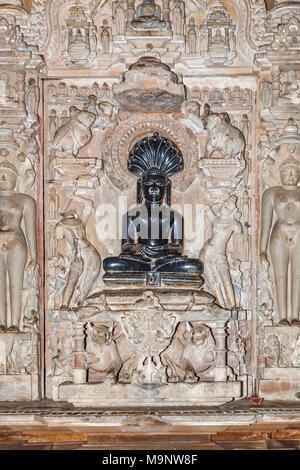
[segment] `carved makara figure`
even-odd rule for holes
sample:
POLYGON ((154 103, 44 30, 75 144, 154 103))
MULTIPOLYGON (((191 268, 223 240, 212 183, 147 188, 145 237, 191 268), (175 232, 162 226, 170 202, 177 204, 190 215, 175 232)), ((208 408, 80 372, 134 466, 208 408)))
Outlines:
POLYGON ((56 236, 58 240, 65 238, 73 253, 73 257, 70 265, 66 284, 64 290, 61 309, 63 310, 73 306, 79 306, 86 298, 94 284, 99 274, 101 266, 101 259, 99 254, 95 247, 87 240, 85 227, 87 220, 81 220, 78 215, 73 211, 62 214, 62 218, 56 226, 56 236))
POLYGON ((71 106, 69 112, 69 118, 66 123, 61 126, 55 133, 54 138, 54 146, 61 152, 73 156, 77 156, 81 148, 88 144, 92 137, 92 134, 90 129, 94 122, 96 117, 94 113, 79 110, 76 106, 71 106))
POLYGON ((227 113, 218 114, 216 113, 211 113, 210 106, 206 103, 206 112, 203 119, 204 126, 209 132, 207 139, 205 153, 205 158, 210 158, 216 150, 220 151, 225 158, 233 158, 244 159, 245 149, 246 144, 244 136, 240 130, 230 124, 230 119, 227 113))
POLYGON ((159 282, 161 273, 170 273, 174 283, 182 283, 194 280, 194 282, 202 284, 201 274, 203 269, 201 261, 183 256, 183 249, 182 216, 170 208, 171 182, 169 177, 181 171, 183 167, 182 155, 174 143, 155 134, 154 136, 139 141, 131 150, 128 162, 129 171, 140 177, 137 184, 137 198, 138 204, 125 215, 123 219, 122 251, 119 257, 106 258, 103 263, 105 272, 104 282, 123 282, 139 273, 141 281, 152 283, 159 282))
POLYGON ((206 215, 211 225, 212 231, 212 236, 204 245, 200 253, 200 258, 204 265, 204 273, 206 281, 212 293, 216 298, 218 304, 222 307, 228 309, 232 309, 236 308, 236 301, 228 262, 226 252, 227 245, 231 237, 234 233, 238 234, 242 233, 242 224, 233 217, 237 211, 236 200, 236 196, 231 196, 224 201, 216 215, 211 208, 206 207, 206 215))
POLYGON ((109 328, 103 325, 95 325, 88 323, 87 329, 86 358, 89 369, 94 371, 105 372, 105 381, 109 380, 116 383, 118 374, 122 365, 122 360, 119 353, 118 348, 113 336, 114 324, 112 324, 109 328))
POLYGON ((25 269, 27 258, 27 253, 29 248, 30 261, 26 270, 33 279, 38 268, 37 251, 36 216, 36 203, 34 199, 24 194, 15 192, 18 174, 16 167, 5 160, 0 163, 0 331, 6 331, 7 327, 8 307, 10 304, 11 324, 9 328, 9 332, 19 332, 22 312, 22 293, 25 269), (23 232, 21 225, 22 220, 24 221, 25 235, 23 232), (7 284, 7 277, 9 282, 9 288, 7 284))
MULTIPOLYGON (((174 382, 183 381, 192 383, 198 381, 201 373, 206 371, 215 365, 215 349, 216 345, 210 330, 205 324, 196 324, 193 326, 187 322, 185 334, 175 334, 172 342, 168 348, 161 354, 162 362, 167 368, 168 382, 174 382), (185 337, 187 332, 187 338, 185 337)), ((179 325, 178 329, 182 328, 179 325)))
MULTIPOLYGON (((261 262, 268 262, 267 253, 268 244, 270 238, 270 253, 274 271, 277 300, 279 312, 279 325, 289 325, 288 314, 288 276, 289 264, 291 269, 290 289, 291 301, 291 315, 292 325, 300 326, 299 316, 300 312, 300 266, 299 262, 300 250, 300 187, 298 186, 300 179, 300 163, 291 155, 280 165, 280 171, 281 185, 269 188, 264 192, 262 200, 260 256, 261 262), (275 212, 277 219, 272 229, 273 212, 275 212)), ((290 148, 291 153, 295 150, 295 146, 291 143, 290 148)))

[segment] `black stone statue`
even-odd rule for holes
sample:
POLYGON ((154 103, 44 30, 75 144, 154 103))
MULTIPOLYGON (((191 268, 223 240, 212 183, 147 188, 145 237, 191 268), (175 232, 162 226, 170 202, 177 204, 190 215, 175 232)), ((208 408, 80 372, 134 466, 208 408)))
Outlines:
POLYGON ((111 285, 121 284, 142 285, 188 285, 194 287, 199 287, 204 283, 201 275, 203 268, 201 261, 183 256, 183 218, 179 213, 170 208, 171 194, 171 185, 170 176, 183 170, 183 161, 181 153, 174 143, 155 134, 154 136, 139 141, 130 152, 128 163, 128 170, 139 177, 137 184, 137 205, 126 213, 123 219, 123 236, 121 253, 119 257, 109 257, 104 260, 104 283, 111 285))

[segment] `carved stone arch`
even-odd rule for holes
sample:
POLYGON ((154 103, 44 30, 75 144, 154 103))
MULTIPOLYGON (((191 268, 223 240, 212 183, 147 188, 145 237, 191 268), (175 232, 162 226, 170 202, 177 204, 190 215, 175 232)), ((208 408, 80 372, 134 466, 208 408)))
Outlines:
POLYGON ((127 163, 128 155, 131 149, 139 140, 152 135, 157 132, 163 137, 168 138, 176 144, 182 153, 185 164, 183 171, 172 179, 175 187, 180 191, 185 191, 192 183, 196 176, 196 168, 200 150, 196 140, 187 131, 185 127, 173 118, 164 116, 163 120, 160 115, 150 114, 147 117, 143 116, 136 116, 119 124, 106 140, 105 145, 108 150, 108 161, 105 165, 108 176, 114 185, 123 191, 131 187, 136 181, 135 177, 131 176, 127 169, 127 163))

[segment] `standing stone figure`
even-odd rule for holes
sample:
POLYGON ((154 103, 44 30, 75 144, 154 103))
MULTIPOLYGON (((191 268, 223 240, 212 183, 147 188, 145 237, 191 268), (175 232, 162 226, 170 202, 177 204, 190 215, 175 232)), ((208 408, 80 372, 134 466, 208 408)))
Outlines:
POLYGON ((181 2, 177 0, 173 7, 172 12, 172 19, 173 33, 176 35, 181 35, 183 34, 184 22, 184 13, 181 7, 181 2))
POLYGON ((237 211, 236 200, 236 196, 230 196, 221 206, 217 215, 213 212, 211 208, 206 208, 206 214, 211 225, 212 229, 212 236, 204 245, 200 253, 200 259, 204 265, 204 273, 206 281, 212 293, 216 298, 217 302, 222 308, 231 309, 236 308, 236 301, 228 262, 226 254, 227 245, 233 233, 239 234, 242 233, 242 225, 233 217, 237 211))
POLYGON ((114 8, 114 16, 113 16, 115 23, 116 27, 116 31, 117 35, 122 35, 124 34, 125 24, 125 12, 121 2, 116 2, 114 8))
POLYGON ((22 293, 25 269, 28 251, 29 251, 30 261, 27 266, 26 270, 33 279, 38 268, 37 259, 36 211, 36 203, 34 199, 24 194, 15 192, 18 174, 16 167, 7 161, 0 162, 0 332, 4 332, 7 328, 8 306, 10 303, 11 317, 11 324, 7 331, 12 332, 18 332, 20 328, 22 309, 22 293), (22 219, 24 221, 25 235, 21 227, 22 219))
POLYGON ((262 201, 260 256, 261 262, 268 262, 267 251, 270 237, 270 252, 274 273, 278 307, 280 320, 279 325, 289 325, 288 316, 288 276, 289 264, 291 267, 291 287, 290 291, 291 299, 291 313, 292 325, 300 326, 299 314, 300 306, 300 265, 299 261, 300 251, 300 187, 298 186, 300 179, 300 163, 292 155, 280 165, 280 171, 281 185, 269 188, 264 192, 262 201), (272 221, 274 211, 277 218, 272 230, 272 221))
POLYGON ((49 122, 49 129, 50 141, 52 142, 54 138, 55 133, 59 126, 59 119, 57 115, 57 113, 55 109, 52 109, 50 113, 49 122))
POLYGON ((194 17, 191 17, 188 24, 186 28, 186 46, 187 52, 192 54, 197 52, 197 26, 196 26, 194 17))
POLYGON ((39 87, 37 86, 34 78, 30 78, 28 82, 28 85, 26 89, 26 93, 25 98, 26 108, 28 115, 28 116, 35 117, 37 116, 38 109, 39 103, 39 99, 40 95, 39 91, 39 87))
POLYGON ((241 126, 241 130, 245 138, 246 144, 249 144, 250 138, 251 129, 251 125, 247 115, 245 114, 242 115, 241 126))
POLYGON ((111 36, 111 29, 109 25, 107 20, 103 20, 103 24, 101 28, 100 37, 101 44, 102 46, 102 50, 103 54, 109 54, 110 50, 111 36))

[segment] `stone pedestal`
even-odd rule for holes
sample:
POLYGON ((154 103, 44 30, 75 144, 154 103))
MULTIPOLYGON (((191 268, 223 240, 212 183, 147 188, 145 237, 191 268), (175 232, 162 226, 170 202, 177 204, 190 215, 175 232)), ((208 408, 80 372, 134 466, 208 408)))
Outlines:
POLYGON ((261 349, 264 360, 261 364, 261 379, 259 382, 260 396, 268 400, 273 400, 294 401, 298 400, 298 395, 300 391, 300 332, 299 327, 281 326, 266 326, 263 330, 263 334, 261 337, 261 349))
POLYGON ((38 359, 39 355, 38 346, 38 333, 4 333, 0 335, 0 391, 1 401, 30 401, 39 399, 39 390, 38 359))
POLYGON ((102 406, 145 406, 218 405, 243 396, 242 383, 232 372, 227 363, 226 336, 226 326, 231 317, 231 312, 222 309, 213 303, 211 296, 200 290, 166 290, 157 288, 150 290, 107 290, 94 297, 95 307, 87 306, 86 311, 90 316, 84 320, 80 309, 81 319, 73 324, 74 356, 73 382, 57 383, 58 389, 54 394, 58 400, 68 401, 79 406, 97 407, 102 406), (95 309, 99 298, 107 305, 105 310, 95 309))

